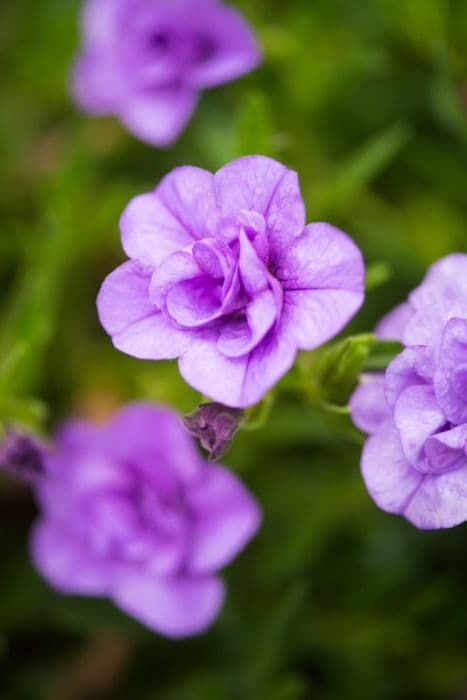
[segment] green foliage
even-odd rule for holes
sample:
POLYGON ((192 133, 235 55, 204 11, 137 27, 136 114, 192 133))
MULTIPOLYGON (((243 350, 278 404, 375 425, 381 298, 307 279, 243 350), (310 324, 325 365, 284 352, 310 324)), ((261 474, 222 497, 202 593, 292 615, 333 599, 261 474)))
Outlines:
POLYGON ((245 430, 240 431, 225 461, 242 475, 264 506, 261 535, 226 572, 230 592, 220 621, 202 638, 175 643, 155 636, 114 609, 110 602, 63 597, 50 590, 32 570, 26 540, 36 513, 29 492, 4 479, 0 483, 0 700, 112 698, 123 700, 439 700, 464 697, 467 686, 465 526, 439 533, 418 532, 401 519, 379 512, 367 496, 358 468, 362 437, 351 424, 345 407, 360 370, 381 370, 399 348, 376 340, 370 332, 382 314, 404 299, 433 260, 454 250, 467 250, 467 91, 467 4, 462 0, 233 0, 251 21, 263 42, 264 64, 250 76, 206 93, 187 132, 171 150, 157 151, 137 142, 113 119, 94 119, 78 113, 70 102, 66 80, 77 43, 79 0, 2 0, 0 10, 1 93, 0 192, 0 423, 19 422, 46 432, 71 413, 102 419, 124 401, 141 398, 169 403, 187 414, 200 399, 180 378, 175 363, 145 363, 118 353, 98 325, 94 301, 102 278, 122 260, 117 218, 132 195, 151 189, 169 169, 186 162, 213 169, 246 152, 263 152, 279 158, 299 172, 309 220, 327 220, 349 232, 363 250, 367 265, 367 302, 342 339, 315 353, 305 353, 271 397, 249 413, 245 430))

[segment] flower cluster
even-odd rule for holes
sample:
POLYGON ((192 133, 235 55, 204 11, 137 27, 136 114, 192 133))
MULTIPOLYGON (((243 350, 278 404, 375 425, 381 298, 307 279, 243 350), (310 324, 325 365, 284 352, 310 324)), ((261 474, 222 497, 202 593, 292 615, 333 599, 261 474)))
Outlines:
POLYGON ((122 244, 130 260, 111 273, 103 283, 98 299, 99 318, 117 348, 140 359, 179 359, 180 372, 187 382, 213 400, 229 406, 244 408, 257 402, 293 364, 297 349, 312 349, 336 335, 358 310, 364 298, 364 264, 359 250, 346 234, 326 223, 305 224, 305 212, 296 173, 268 157, 250 156, 233 161, 214 174, 195 167, 180 167, 165 177, 154 191, 134 198, 121 217, 122 244))
POLYGON ((86 422, 73 421, 66 424, 57 437, 54 449, 44 451, 42 458, 43 477, 34 482, 40 508, 40 517, 32 533, 32 555, 37 568, 57 590, 67 593, 109 597, 122 609, 156 631, 171 637, 191 635, 204 630, 217 615, 223 600, 224 586, 216 571, 233 559, 256 532, 260 521, 259 507, 238 478, 221 466, 210 465, 201 458, 177 415, 166 408, 140 403, 126 406, 107 425, 99 426, 86 422))
POLYGON ((467 520, 467 254, 453 254, 433 264, 422 284, 410 294, 408 302, 401 305, 382 320, 377 329, 379 336, 403 341, 405 348, 389 365, 384 375, 366 375, 351 400, 352 415, 357 425, 371 435, 365 446, 362 459, 363 478, 373 499, 384 510, 402 515, 419 528, 430 529, 450 527, 467 520))
POLYGON ((110 114, 118 116, 130 131, 142 140, 157 146, 167 146, 178 137, 193 113, 201 90, 229 81, 253 69, 260 60, 259 48, 250 28, 238 13, 217 0, 87 0, 83 15, 83 49, 76 65, 73 81, 73 89, 76 101, 85 110, 94 114, 110 114))

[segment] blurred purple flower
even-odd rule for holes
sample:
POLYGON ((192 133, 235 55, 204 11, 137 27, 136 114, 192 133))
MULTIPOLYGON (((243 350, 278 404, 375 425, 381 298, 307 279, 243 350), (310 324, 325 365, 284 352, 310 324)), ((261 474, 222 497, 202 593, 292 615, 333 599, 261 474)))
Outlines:
POLYGON ((210 465, 201 458, 177 415, 168 409, 147 404, 132 404, 123 409, 106 425, 98 426, 85 422, 69 422, 57 437, 55 452, 49 455, 46 462, 47 476, 36 487, 41 515, 33 531, 32 552, 36 567, 56 589, 65 593, 109 597, 122 609, 152 629, 172 638, 198 634, 211 624, 218 613, 224 597, 224 586, 216 571, 231 561, 255 534, 260 522, 259 507, 239 479, 223 467, 210 465))
POLYGON ((23 481, 33 483, 42 477, 44 473, 44 463, 47 448, 35 438, 23 432, 13 429, 9 429, 4 439, 0 445, 0 469, 23 481))
POLYGON ((122 245, 130 259, 104 280, 98 299, 99 318, 117 348, 140 359, 179 359, 180 372, 188 383, 215 401, 233 407, 243 408, 256 403, 291 367, 298 349, 313 349, 337 334, 356 312, 363 301, 364 267, 360 252, 347 235, 328 224, 317 223, 306 226, 304 208, 296 173, 270 158, 252 155, 230 162, 215 174, 193 167, 180 167, 165 177, 155 191, 132 199, 121 219, 122 245))
POLYGON ((407 302, 383 318, 376 330, 381 336, 400 340, 407 346, 390 364, 385 373, 364 376, 351 401, 352 414, 356 424, 371 435, 364 448, 362 459, 362 473, 368 489, 375 502, 384 510, 402 515, 419 528, 428 529, 451 527, 467 520, 467 254, 453 254, 434 264, 429 270, 422 284, 411 293, 407 302))
POLYGON ((83 16, 83 49, 74 71, 73 88, 76 101, 85 110, 93 114, 112 114, 118 116, 130 131, 142 140, 157 146, 167 146, 178 137, 193 113, 201 90, 230 81, 253 69, 260 62, 260 51, 251 29, 239 13, 216 0, 86 0, 83 16))

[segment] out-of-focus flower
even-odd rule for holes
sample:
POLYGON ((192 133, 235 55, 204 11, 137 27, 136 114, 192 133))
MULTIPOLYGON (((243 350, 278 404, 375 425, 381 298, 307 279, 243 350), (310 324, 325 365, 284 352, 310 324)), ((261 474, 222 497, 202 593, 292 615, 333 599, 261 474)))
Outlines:
POLYGON ((183 422, 187 430, 200 441, 202 447, 208 451, 210 461, 216 460, 223 455, 228 448, 234 435, 240 424, 244 414, 241 410, 233 409, 218 403, 205 403, 200 405, 196 411, 192 414, 184 417, 183 422))
POLYGON ((130 131, 142 140, 157 146, 167 146, 175 140, 188 122, 195 108, 200 91, 232 80, 251 70, 259 63, 260 53, 256 40, 249 26, 239 13, 217 0, 86 0, 83 16, 83 48, 74 72, 73 88, 76 101, 85 110, 96 115, 111 114, 118 116, 130 131))
POLYGON ((84 422, 68 422, 57 437, 55 449, 46 459, 46 475, 36 486, 41 515, 33 531, 32 554, 37 568, 56 589, 65 593, 109 597, 122 609, 152 629, 170 637, 179 637, 199 633, 212 623, 218 613, 224 597, 224 586, 216 571, 231 561, 255 534, 260 522, 259 507, 239 479, 223 467, 210 465, 201 458, 177 415, 168 409, 147 404, 132 404, 121 410, 108 424, 101 426, 84 422))
POLYGON ((297 174, 274 160, 260 156, 248 156, 229 163, 215 174, 193 167, 180 167, 165 177, 155 191, 133 198, 121 218, 122 245, 130 259, 104 280, 98 299, 99 318, 118 349, 141 359, 179 358, 180 372, 188 383, 215 401, 233 407, 243 408, 256 403, 291 367, 298 349, 313 349, 337 334, 356 312, 363 301, 364 267, 360 251, 346 234, 326 223, 305 224, 305 214, 297 174))
POLYGON ((23 432, 13 429, 9 429, 5 438, 0 445, 0 469, 23 481, 33 483, 42 477, 44 473, 44 462, 47 448, 35 438, 23 432))
POLYGON ((356 424, 371 435, 364 448, 362 459, 363 476, 371 496, 383 510, 403 515, 419 528, 432 529, 455 526, 467 519, 467 254, 453 254, 434 264, 429 270, 422 284, 411 293, 408 301, 386 316, 377 327, 377 332, 384 337, 401 340, 407 346, 390 364, 385 373, 364 376, 351 401, 352 414, 356 424))

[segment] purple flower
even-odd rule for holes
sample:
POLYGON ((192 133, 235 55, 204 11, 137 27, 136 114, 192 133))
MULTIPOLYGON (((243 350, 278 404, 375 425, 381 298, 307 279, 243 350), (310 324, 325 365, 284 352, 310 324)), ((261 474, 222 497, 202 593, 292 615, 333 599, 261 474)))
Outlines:
POLYGON ((83 49, 74 71, 73 88, 76 101, 84 110, 97 115, 110 114, 117 115, 131 132, 146 142, 159 146, 169 145, 178 137, 193 113, 201 90, 224 83, 252 70, 260 61, 260 52, 253 33, 240 14, 217 0, 87 0, 83 16, 83 49))
POLYGON ((221 457, 228 449, 235 433, 239 427, 244 416, 244 412, 238 409, 233 409, 218 403, 205 403, 200 405, 196 411, 192 414, 184 417, 183 421, 184 425, 188 432, 200 441, 201 446, 209 452, 209 460, 213 461, 221 457))
POLYGON ((15 477, 26 482, 34 483, 41 478, 44 472, 44 464, 47 447, 34 438, 24 432, 20 432, 15 429, 9 429, 4 440, 0 445, 0 468, 15 477))
POLYGON ((255 534, 260 522, 258 505, 237 477, 222 467, 210 465, 202 459, 175 413, 165 408, 142 403, 126 406, 104 427, 82 422, 69 422, 57 437, 55 452, 49 455, 46 462, 47 476, 36 486, 41 514, 33 532, 32 551, 36 567, 56 589, 65 593, 109 597, 119 607, 152 629, 170 637, 180 637, 199 633, 212 623, 218 613, 224 597, 224 587, 216 571, 231 561, 255 534))
POLYGON ((410 294, 408 301, 386 316, 379 324, 376 332, 385 337, 401 340, 407 346, 390 364, 384 374, 366 375, 351 399, 352 416, 357 425, 371 435, 364 448, 362 459, 362 473, 368 489, 375 502, 384 510, 402 515, 419 528, 428 529, 451 527, 467 520, 467 254, 453 254, 434 264, 429 270, 422 284, 410 294))
POLYGON ((336 335, 356 312, 363 301, 364 266, 359 250, 347 235, 326 223, 305 224, 304 207, 296 173, 267 157, 251 156, 232 161, 215 174, 193 167, 181 167, 168 174, 154 191, 132 199, 121 219, 122 243, 130 259, 107 277, 98 296, 99 318, 117 348, 140 359, 179 359, 180 372, 187 382, 213 400, 229 406, 244 408, 257 402, 291 367, 298 349, 312 349, 336 335))

